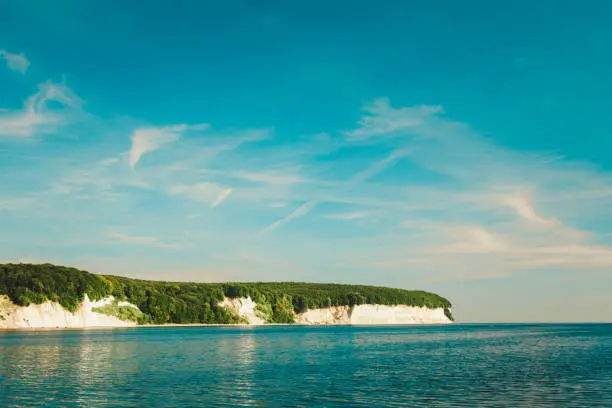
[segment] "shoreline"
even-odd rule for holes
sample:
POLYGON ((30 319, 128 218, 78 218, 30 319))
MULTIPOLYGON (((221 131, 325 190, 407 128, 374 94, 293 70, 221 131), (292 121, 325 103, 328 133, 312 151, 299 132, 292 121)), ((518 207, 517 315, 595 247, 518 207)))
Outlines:
POLYGON ((122 326, 100 326, 78 327, 31 327, 9 328, 0 328, 0 334, 7 332, 57 331, 68 330, 108 330, 123 329, 154 328, 186 328, 190 327, 213 328, 247 328, 249 329, 282 326, 291 327, 345 327, 349 326, 356 327, 412 327, 435 326, 500 326, 527 325, 612 325, 612 322, 491 322, 487 323, 479 322, 453 322, 449 323, 425 323, 403 324, 315 324, 293 323, 272 323, 260 325, 246 324, 242 323, 236 324, 216 324, 196 323, 174 324, 153 324, 122 326))
MULTIPOLYGON (((123 301, 124 305, 113 296, 93 301, 85 294, 84 299, 75 311, 66 310, 59 303, 48 300, 44 303, 21 306, 16 305, 5 295, 0 296, 0 329, 15 330, 50 329, 90 329, 128 327, 228 327, 249 328, 263 326, 283 326, 287 325, 304 326, 377 326, 445 324, 452 323, 447 309, 420 306, 365 304, 351 306, 347 305, 313 309, 308 309, 299 314, 292 310, 295 319, 280 319, 293 320, 292 323, 278 323, 266 322, 275 319, 256 313, 257 304, 249 297, 243 298, 225 298, 217 306, 224 308, 237 319, 230 319, 237 323, 202 323, 196 322, 179 324, 168 322, 159 324, 147 322, 148 318, 141 318, 142 313, 136 305, 123 301), (119 313, 119 307, 129 308, 128 313, 124 310, 123 318, 119 313)), ((184 321, 190 319, 176 318, 184 321)))
POLYGON ((251 329, 256 328, 281 326, 292 327, 345 327, 349 326, 360 327, 402 327, 425 326, 443 326, 454 325, 457 323, 425 323, 403 324, 315 324, 293 323, 271 323, 259 325, 247 324, 240 323, 236 324, 217 324, 195 323, 187 323, 183 324, 151 324, 123 326, 99 326, 77 327, 31 327, 9 328, 0 328, 0 334, 3 332, 29 331, 49 331, 72 330, 105 330, 126 329, 151 328, 182 328, 191 327, 214 328, 221 328, 225 327, 232 328, 247 328, 251 329))
POLYGON ((498 326, 529 325, 612 325, 612 322, 493 322, 489 323, 477 322, 452 322, 450 323, 425 323, 403 324, 316 324, 290 323, 272 323, 260 325, 244 324, 216 324, 196 323, 174 324, 154 324, 123 326, 100 326, 78 327, 32 327, 10 328, 0 328, 0 334, 12 332, 56 331, 71 330, 73 331, 98 330, 134 329, 143 328, 187 328, 191 327, 196 328, 244 328, 251 329, 280 326, 291 327, 375 327, 383 328, 386 327, 412 327, 435 326, 487 326, 485 325, 498 326))

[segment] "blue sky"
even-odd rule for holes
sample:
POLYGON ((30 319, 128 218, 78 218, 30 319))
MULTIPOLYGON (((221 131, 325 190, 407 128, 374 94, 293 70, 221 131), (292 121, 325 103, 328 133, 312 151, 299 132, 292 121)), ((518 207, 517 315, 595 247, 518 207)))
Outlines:
POLYGON ((8 0, 0 8, 0 260, 65 263, 96 272, 169 280, 288 280, 362 283, 432 290, 450 298, 461 321, 609 320, 612 307, 612 126, 608 112, 612 102, 612 4, 606 1, 501 3, 480 1, 218 2, 148 2, 147 7, 121 2, 21 2, 8 0))

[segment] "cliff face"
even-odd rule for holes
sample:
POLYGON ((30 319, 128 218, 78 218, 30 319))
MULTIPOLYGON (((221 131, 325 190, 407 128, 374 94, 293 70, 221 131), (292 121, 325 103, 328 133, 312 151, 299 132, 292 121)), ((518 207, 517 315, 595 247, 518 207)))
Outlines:
MULTIPOLYGON (((333 306, 328 308, 312 309, 294 316, 296 324, 311 325, 392 325, 425 324, 447 324, 452 322, 446 315, 443 308, 436 308, 416 307, 404 305, 397 305, 393 306, 364 304, 356 306, 333 306)), ((266 324, 256 309, 256 303, 249 298, 238 298, 232 299, 226 298, 222 305, 228 307, 251 324, 255 325, 266 324)))
POLYGON ((250 297, 244 298, 231 298, 225 297, 224 301, 219 303, 220 306, 228 308, 231 311, 242 318, 251 325, 262 325, 266 323, 263 316, 256 310, 257 304, 250 297))
POLYGON ((453 322, 444 314, 444 309, 440 308, 431 309, 423 307, 416 307, 404 305, 396 305, 394 306, 365 304, 352 307, 348 306, 340 306, 321 309, 312 309, 296 316, 296 322, 300 324, 315 324, 366 325, 397 325, 420 324, 444 324, 453 322))
MULTIPOLYGON (((139 312, 137 306, 124 302, 117 302, 112 296, 95 302, 90 300, 87 295, 76 312, 70 312, 57 303, 49 301, 41 304, 22 307, 16 305, 6 296, 0 294, 0 329, 41 328, 76 328, 99 327, 124 327, 137 325, 136 321, 124 320, 104 312, 112 309, 107 306, 115 305, 132 308, 139 312)), ((356 306, 335 306, 327 308, 313 309, 295 315, 295 324, 310 325, 382 325, 437 324, 453 323, 440 307, 434 309, 401 305, 390 306, 365 304, 356 306)), ((219 305, 228 309, 243 320, 245 324, 256 325, 266 325, 265 316, 257 309, 257 305, 250 297, 244 298, 225 298, 219 305)))
MULTIPOLYGON (((9 329, 32 328, 75 328, 98 327, 115 327, 136 326, 136 321, 122 320, 114 316, 96 312, 92 310, 110 305, 115 301, 112 296, 95 302, 90 300, 87 295, 76 312, 70 312, 57 303, 49 301, 41 304, 33 304, 23 307, 15 305, 6 295, 0 295, 0 328, 9 329)), ((118 302, 122 306, 129 306, 137 309, 135 305, 130 305, 125 302, 118 302)))

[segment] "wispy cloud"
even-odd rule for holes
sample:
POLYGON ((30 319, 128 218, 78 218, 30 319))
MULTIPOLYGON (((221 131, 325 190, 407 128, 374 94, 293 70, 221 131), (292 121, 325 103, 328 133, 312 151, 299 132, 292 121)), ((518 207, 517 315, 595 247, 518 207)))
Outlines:
POLYGON ((0 112, 0 138, 19 138, 23 139, 31 137, 39 133, 51 133, 55 131, 56 127, 64 123, 66 119, 65 114, 67 109, 48 109, 48 102, 56 102, 65 108, 72 108, 76 107, 81 103, 79 99, 66 85, 49 82, 39 85, 39 91, 27 99, 25 102, 22 110, 14 111, 9 110, 0 112))
POLYGON ((206 175, 213 175, 253 182, 268 184, 291 184, 308 182, 309 180, 294 173, 293 174, 291 169, 268 171, 234 171, 230 170, 226 171, 207 169, 201 169, 198 173, 206 175))
MULTIPOLYGON (((121 151, 103 151, 44 183, 48 190, 35 199, 74 214, 80 208, 76 198, 91 195, 92 214, 136 214, 139 208, 138 190, 147 188, 147 199, 160 199, 154 207, 178 222, 165 226, 164 236, 187 236, 204 241, 214 235, 215 245, 236 245, 232 238, 220 243, 224 224, 241 231, 241 245, 259 247, 263 253, 276 234, 262 235, 261 232, 280 232, 292 222, 315 214, 325 219, 299 225, 309 233, 295 235, 282 248, 295 259, 304 259, 305 248, 317 247, 322 265, 326 258, 338 264, 354 262, 357 268, 365 266, 387 271, 391 279, 405 273, 418 282, 499 278, 544 268, 566 269, 609 268, 612 261, 611 248, 593 226, 612 205, 612 178, 602 170, 549 154, 524 153, 498 146, 466 125, 446 118, 441 107, 392 107, 387 99, 370 104, 356 128, 346 133, 300 141, 274 140, 269 130, 206 132, 206 138, 188 138, 185 132, 207 129, 207 125, 181 125, 137 129, 132 135, 132 147, 128 159, 137 172, 118 164, 121 151), (364 236, 344 234, 354 225, 368 223, 374 220, 364 236), (232 211, 205 211, 207 207, 217 207, 231 199, 232 211), (156 162, 144 167, 142 157, 154 151, 156 162), (202 217, 185 231, 185 219, 190 220, 202 217), (269 226, 255 224, 260 219, 271 219, 269 226), (333 248, 329 244, 330 233, 335 239, 333 248), (206 234, 197 228, 206 225, 206 234)), ((161 242, 154 238, 114 232, 111 238, 118 242, 172 248, 179 244, 161 242)), ((19 203, 11 199, 0 203, 0 210, 13 214, 19 203)), ((304 260, 303 270, 313 269, 314 261, 304 260)))
POLYGON ((386 157, 376 162, 364 170, 356 174, 347 181, 346 186, 348 186, 362 182, 367 180, 375 176, 394 164, 397 161, 408 156, 411 152, 407 149, 398 149, 393 151, 386 157))
POLYGON ((216 207, 226 200, 230 195, 232 193, 232 189, 228 188, 224 188, 219 194, 217 198, 211 205, 212 208, 216 207))
POLYGON ((545 223, 546 229, 541 229, 542 224, 539 219, 525 227, 514 223, 492 224, 496 231, 481 225, 463 226, 446 225, 439 221, 417 224, 410 223, 406 226, 414 229, 426 231, 419 239, 401 248, 402 255, 396 256, 389 254, 379 261, 374 261, 373 266, 391 268, 399 268, 415 264, 426 265, 444 275, 456 265, 472 269, 462 274, 462 278, 483 278, 492 271, 507 276, 523 270, 547 268, 580 269, 607 268, 612 267, 612 247, 590 243, 590 234, 569 228, 559 223, 545 223), (528 228, 533 225, 536 229, 528 228))
POLYGON ((116 190, 121 187, 123 188, 152 189, 155 184, 142 177, 141 178, 139 173, 130 171, 123 166, 117 166, 119 158, 108 158, 100 160, 93 164, 86 160, 85 164, 70 166, 65 166, 61 176, 51 181, 49 190, 46 192, 52 195, 70 194, 74 197, 76 193, 83 197, 88 197, 107 200, 116 198, 117 194, 116 190))
MULTIPOLYGON (((410 220, 403 226, 409 230, 405 235, 394 236, 397 254, 389 253, 388 246, 372 264, 379 267, 402 268, 408 265, 418 265, 419 269, 433 271, 434 276, 451 270, 465 278, 514 274, 520 271, 553 267, 566 269, 605 268, 612 266, 612 247, 596 243, 601 234, 587 232, 565 224, 564 217, 576 223, 605 212, 612 203, 609 194, 612 178, 608 175, 582 163, 574 163, 550 154, 520 152, 497 146, 464 124, 444 118, 442 107, 426 107, 392 108, 387 100, 380 100, 365 108, 366 115, 360 120, 356 129, 345 134, 350 138, 367 138, 370 143, 390 144, 397 149, 411 152, 406 156, 412 165, 430 173, 436 181, 420 187, 406 183, 404 207, 396 207, 410 220), (586 205, 592 205, 594 211, 585 212, 586 205)), ((376 253, 372 253, 369 258, 376 259, 376 253)))
POLYGON ((170 126, 139 128, 134 131, 131 138, 132 145, 128 155, 128 159, 130 167, 134 168, 144 154, 152 152, 161 148, 164 146, 176 141, 180 138, 183 132, 190 131, 202 131, 208 129, 209 125, 205 124, 188 125, 184 124, 170 126))
POLYGON ((8 51, 0 49, 0 58, 5 60, 9 69, 17 71, 21 73, 21 74, 25 74, 30 65, 30 63, 23 53, 17 54, 8 52, 8 51))
MULTIPOLYGON (((328 196, 336 192, 340 192, 354 185, 364 181, 378 174, 392 165, 398 160, 404 157, 408 154, 408 151, 404 149, 399 149, 391 152, 387 157, 375 162, 366 168, 366 169, 355 174, 345 182, 338 184, 334 191, 327 194, 328 196)), ((311 200, 296 209, 291 213, 264 228, 264 231, 270 231, 275 229, 289 221, 307 215, 317 204, 317 202, 322 200, 311 200)))
POLYGON ((533 223, 545 226, 551 226, 555 224, 554 220, 545 218, 539 215, 528 198, 522 195, 512 195, 503 198, 502 202, 510 207, 515 210, 518 215, 524 219, 533 223))
POLYGON ((169 191, 170 195, 181 195, 193 200, 208 204, 212 207, 216 207, 226 200, 232 192, 232 188, 225 188, 215 183, 203 182, 190 185, 176 185, 171 187, 169 191))
POLYGON ((612 267, 612 248, 606 246, 588 245, 550 245, 550 246, 530 248, 520 247, 515 249, 511 254, 513 259, 507 260, 516 267, 525 268, 539 268, 546 267, 569 268, 573 269, 578 268, 583 268, 587 269, 596 268, 607 268, 612 267))
POLYGON ((294 219, 302 217, 306 215, 316 206, 317 202, 315 201, 310 201, 303 204, 286 216, 276 221, 264 228, 264 232, 271 231, 276 229, 285 223, 294 219))
POLYGON ((451 229, 451 236, 455 242, 449 245, 442 245, 435 248, 440 253, 472 254, 475 253, 495 253, 508 249, 508 245, 503 238, 495 234, 480 226, 462 227, 461 228, 451 229))
POLYGON ((374 136, 386 134, 392 134, 409 130, 422 124, 434 115, 443 111, 442 106, 429 106, 425 105, 395 109, 391 107, 390 102, 387 98, 379 98, 374 100, 371 104, 364 106, 363 109, 367 114, 360 119, 358 123, 359 127, 353 130, 344 132, 347 137, 358 139, 365 139, 374 136))
POLYGON ((143 245, 152 246, 160 248, 173 249, 177 249, 181 247, 181 244, 171 243, 163 243, 159 241, 153 237, 144 236, 140 236, 125 234, 117 232, 110 232, 106 235, 112 239, 123 243, 139 245, 143 245))

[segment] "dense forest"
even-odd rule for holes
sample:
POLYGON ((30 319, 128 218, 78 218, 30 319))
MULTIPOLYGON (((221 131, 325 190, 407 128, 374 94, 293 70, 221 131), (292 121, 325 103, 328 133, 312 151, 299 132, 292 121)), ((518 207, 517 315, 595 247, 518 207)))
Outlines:
POLYGON ((381 287, 357 285, 303 283, 297 282, 199 283, 148 281, 108 275, 97 275, 72 268, 47 264, 0 264, 0 295, 5 294, 16 304, 23 306, 42 303, 48 300, 59 302, 65 309, 76 311, 86 293, 91 300, 98 300, 113 295, 116 299, 127 301, 137 306, 142 313, 134 313, 125 308, 109 305, 103 312, 129 317, 141 323, 215 323, 219 324, 240 323, 241 319, 226 308, 218 305, 224 298, 251 297, 258 305, 258 312, 269 323, 294 323, 294 313, 300 313, 308 309, 332 306, 370 304, 425 306, 432 308, 444 308, 447 315, 452 319, 450 311, 451 304, 448 300, 433 293, 381 287))

